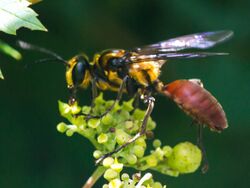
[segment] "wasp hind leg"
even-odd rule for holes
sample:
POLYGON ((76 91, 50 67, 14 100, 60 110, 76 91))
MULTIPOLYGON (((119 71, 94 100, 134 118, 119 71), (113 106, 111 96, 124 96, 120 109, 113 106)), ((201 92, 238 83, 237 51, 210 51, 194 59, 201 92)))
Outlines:
POLYGON ((99 164, 106 158, 118 152, 130 144, 134 142, 139 138, 145 134, 146 132, 146 131, 148 120, 153 110, 154 106, 155 99, 154 98, 150 96, 151 97, 146 97, 143 102, 148 104, 146 112, 143 120, 142 123, 141 127, 140 132, 137 133, 134 137, 129 140, 124 144, 120 146, 111 152, 108 153, 104 155, 98 159, 97 159, 95 163, 98 164, 99 164))
MULTIPOLYGON (((123 91, 126 86, 126 81, 128 78, 128 76, 125 76, 122 81, 122 84, 121 84, 119 89, 117 93, 117 96, 114 102, 113 103, 103 114, 99 115, 91 115, 91 113, 89 114, 83 114, 87 116, 86 117, 87 120, 95 118, 101 118, 107 114, 114 108, 116 103, 120 101, 122 97, 123 91)), ((92 102, 92 107, 94 106, 94 102, 92 102)), ((94 101, 93 99, 92 101, 94 101)))
POLYGON ((202 152, 202 166, 201 170, 203 174, 207 172, 209 168, 209 165, 207 157, 205 148, 203 144, 203 134, 202 130, 203 126, 204 125, 198 124, 198 129, 197 144, 201 150, 202 152))

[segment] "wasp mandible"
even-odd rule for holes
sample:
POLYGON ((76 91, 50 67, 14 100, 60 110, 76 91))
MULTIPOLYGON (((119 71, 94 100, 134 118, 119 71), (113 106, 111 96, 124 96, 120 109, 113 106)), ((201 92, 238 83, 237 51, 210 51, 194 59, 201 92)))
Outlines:
POLYGON ((130 143, 134 142, 136 139, 145 134, 148 119, 153 109, 156 94, 161 94, 171 99, 188 115, 192 117, 195 121, 201 125, 207 125, 210 129, 218 132, 223 130, 228 126, 227 119, 224 110, 214 96, 206 90, 200 80, 195 79, 187 80, 178 80, 168 84, 164 84, 159 78, 162 66, 167 62, 173 59, 190 58, 200 58, 211 56, 226 55, 226 53, 202 52, 182 52, 182 50, 193 49, 207 49, 227 40, 232 37, 233 31, 223 30, 225 31, 216 31, 199 33, 187 35, 163 41, 153 44, 134 48, 129 50, 119 49, 113 49, 105 50, 100 53, 95 54, 91 62, 85 54, 79 54, 67 61, 55 53, 45 49, 20 41, 19 46, 24 49, 33 50, 37 50, 53 56, 53 58, 40 60, 40 62, 47 61, 56 61, 61 62, 66 65, 66 82, 71 94, 69 103, 74 103, 76 99, 76 93, 79 88, 86 88, 91 84, 93 98, 97 97, 97 90, 109 90, 117 92, 117 97, 113 105, 103 114, 99 116, 92 116, 89 114, 88 118, 100 118, 108 113, 121 98, 124 92, 133 97, 139 95, 147 107, 146 114, 142 123, 140 132, 126 144, 119 147, 115 150, 100 158, 97 162, 99 162, 108 156, 120 150, 130 143))

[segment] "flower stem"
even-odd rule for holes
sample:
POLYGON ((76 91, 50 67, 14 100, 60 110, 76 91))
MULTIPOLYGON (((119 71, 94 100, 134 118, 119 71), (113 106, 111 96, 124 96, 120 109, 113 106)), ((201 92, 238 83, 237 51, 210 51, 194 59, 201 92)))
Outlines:
POLYGON ((86 182, 82 187, 83 188, 91 188, 95 183, 103 174, 105 172, 106 168, 102 166, 98 166, 91 176, 90 176, 86 182))

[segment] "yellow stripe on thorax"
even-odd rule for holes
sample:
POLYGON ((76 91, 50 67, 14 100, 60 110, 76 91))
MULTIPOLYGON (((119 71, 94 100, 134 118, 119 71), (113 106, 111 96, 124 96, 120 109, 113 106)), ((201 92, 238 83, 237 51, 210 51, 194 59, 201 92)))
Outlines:
POLYGON ((160 70, 161 64, 160 65, 158 61, 147 61, 143 62, 140 62, 131 64, 129 68, 129 75, 139 83, 145 86, 149 86, 151 84, 156 80, 157 80, 160 74, 160 70))

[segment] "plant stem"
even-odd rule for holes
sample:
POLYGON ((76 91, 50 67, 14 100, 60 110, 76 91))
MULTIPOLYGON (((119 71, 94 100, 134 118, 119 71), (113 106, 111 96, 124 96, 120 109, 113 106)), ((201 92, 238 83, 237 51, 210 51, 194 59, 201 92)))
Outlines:
POLYGON ((90 176, 86 182, 82 187, 83 188, 91 188, 95 183, 103 174, 105 172, 106 168, 102 166, 98 166, 91 176, 90 176))

